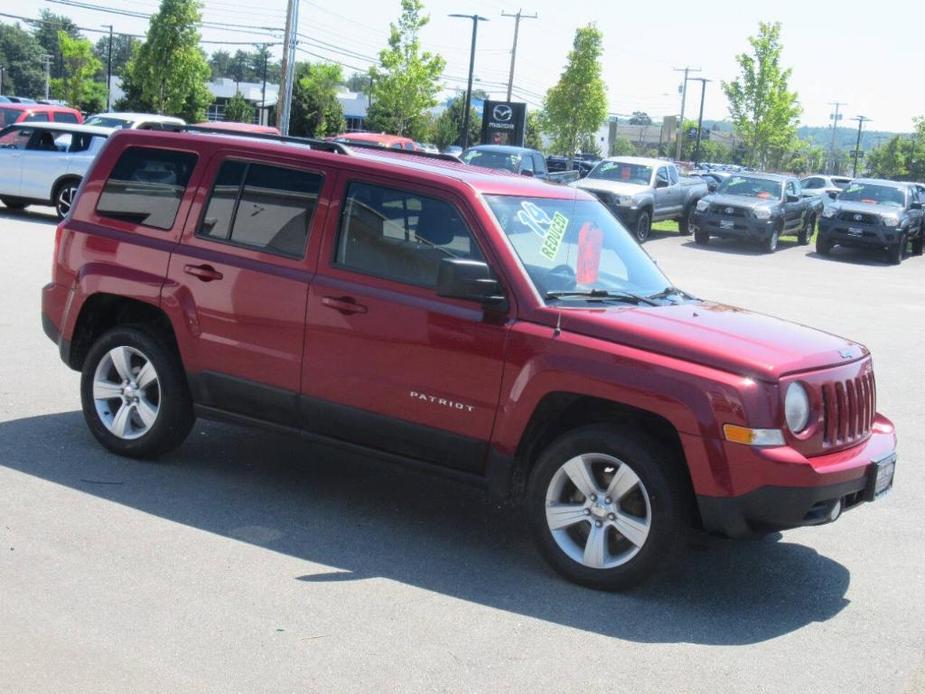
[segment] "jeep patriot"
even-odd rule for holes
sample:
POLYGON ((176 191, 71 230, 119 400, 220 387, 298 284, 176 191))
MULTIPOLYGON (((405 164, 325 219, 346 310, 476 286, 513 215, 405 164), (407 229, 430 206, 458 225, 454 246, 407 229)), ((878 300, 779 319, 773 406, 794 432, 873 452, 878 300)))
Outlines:
POLYGON ((843 511, 880 497, 892 485, 896 440, 892 423, 878 412, 871 355, 858 343, 763 315, 694 298, 673 286, 613 215, 590 193, 411 153, 357 149, 344 144, 215 134, 121 131, 111 137, 85 178, 72 211, 56 230, 53 281, 43 289, 42 325, 69 367, 82 372, 80 391, 86 424, 101 444, 119 455, 150 459, 180 446, 198 416, 272 428, 472 482, 503 498, 519 499, 543 555, 560 574, 585 585, 607 589, 625 588, 670 565, 692 527, 733 538, 834 521, 843 511))

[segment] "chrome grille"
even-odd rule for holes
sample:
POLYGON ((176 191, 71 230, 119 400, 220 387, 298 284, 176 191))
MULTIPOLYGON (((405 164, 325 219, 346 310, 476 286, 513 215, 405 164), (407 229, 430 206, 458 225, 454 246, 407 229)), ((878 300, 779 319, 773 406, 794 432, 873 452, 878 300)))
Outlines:
POLYGON ((730 217, 745 217, 747 214, 747 209, 733 206, 716 204, 712 204, 710 210, 711 213, 730 217))
POLYGON ((821 387, 823 411, 823 444, 827 446, 838 446, 861 440, 868 435, 872 427, 876 411, 876 390, 873 372, 867 372, 855 378, 843 381, 824 382, 821 387))
POLYGON ((875 225, 879 223, 879 218, 877 215, 861 213, 857 213, 848 211, 841 211, 837 218, 841 221, 852 222, 862 224, 875 225))

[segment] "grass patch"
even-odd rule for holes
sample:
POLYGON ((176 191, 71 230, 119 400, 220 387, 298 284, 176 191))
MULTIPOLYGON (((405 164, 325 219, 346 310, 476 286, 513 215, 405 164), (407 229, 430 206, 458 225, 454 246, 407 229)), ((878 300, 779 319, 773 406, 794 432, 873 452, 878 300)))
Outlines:
POLYGON ((653 231, 678 233, 679 231, 677 222, 671 220, 661 221, 662 222, 653 223, 651 227, 653 231))

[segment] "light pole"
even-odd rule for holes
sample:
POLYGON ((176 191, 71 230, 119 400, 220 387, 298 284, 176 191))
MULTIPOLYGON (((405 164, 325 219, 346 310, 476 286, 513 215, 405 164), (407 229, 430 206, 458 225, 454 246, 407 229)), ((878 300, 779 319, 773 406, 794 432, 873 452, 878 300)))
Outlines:
POLYGON ((689 78, 693 81, 700 81, 702 85, 701 99, 699 112, 697 138, 694 162, 698 163, 700 159, 701 149, 702 133, 705 92, 706 84, 712 80, 704 78, 689 78))
POLYGON ((852 119, 858 121, 858 131, 854 155, 853 176, 855 178, 857 177, 859 154, 862 134, 862 130, 864 123, 873 120, 865 116, 862 115, 852 119))
POLYGON ((675 68, 674 71, 679 72, 684 72, 684 81, 682 87, 682 100, 681 105, 680 120, 678 124, 678 135, 676 147, 676 155, 675 160, 680 162, 682 153, 682 147, 684 119, 686 100, 687 83, 689 79, 689 72, 701 72, 700 68, 683 67, 685 68, 675 68))
POLYGON ((102 25, 102 27, 109 29, 107 61, 107 111, 111 111, 111 94, 112 90, 111 86, 112 74, 112 61, 113 39, 113 25, 102 25))
POLYGON ((471 102, 474 68, 475 52, 477 37, 477 29, 479 21, 489 21, 488 19, 475 14, 471 15, 461 14, 450 14, 449 17, 470 19, 473 25, 472 32, 468 81, 464 110, 461 140, 461 147, 465 150, 468 146, 468 136, 471 102))
POLYGON ((50 68, 53 57, 49 55, 43 55, 42 59, 44 63, 45 75, 45 99, 46 103, 50 98, 50 68))

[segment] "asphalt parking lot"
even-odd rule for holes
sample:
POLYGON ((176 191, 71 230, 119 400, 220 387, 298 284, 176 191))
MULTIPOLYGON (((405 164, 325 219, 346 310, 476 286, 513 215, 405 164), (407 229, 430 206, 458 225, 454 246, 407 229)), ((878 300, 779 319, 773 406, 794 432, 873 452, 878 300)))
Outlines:
POLYGON ((183 447, 157 464, 122 460, 103 451, 86 430, 79 410, 78 375, 65 368, 39 326, 40 288, 49 278, 55 223, 48 209, 16 214, 0 208, 0 544, 0 690, 12 692, 347 692, 351 691, 896 692, 925 692, 925 399, 925 257, 891 267, 879 256, 838 249, 826 259, 787 238, 773 257, 718 239, 702 249, 688 237, 656 232, 646 248, 678 286, 699 295, 766 312, 857 339, 874 351, 880 409, 898 424, 900 447, 895 490, 884 500, 852 511, 831 526, 790 531, 754 542, 705 541, 694 547, 675 575, 626 594, 603 594, 571 585, 554 576, 534 551, 518 510, 494 507, 474 490, 271 434, 201 421, 183 447))

